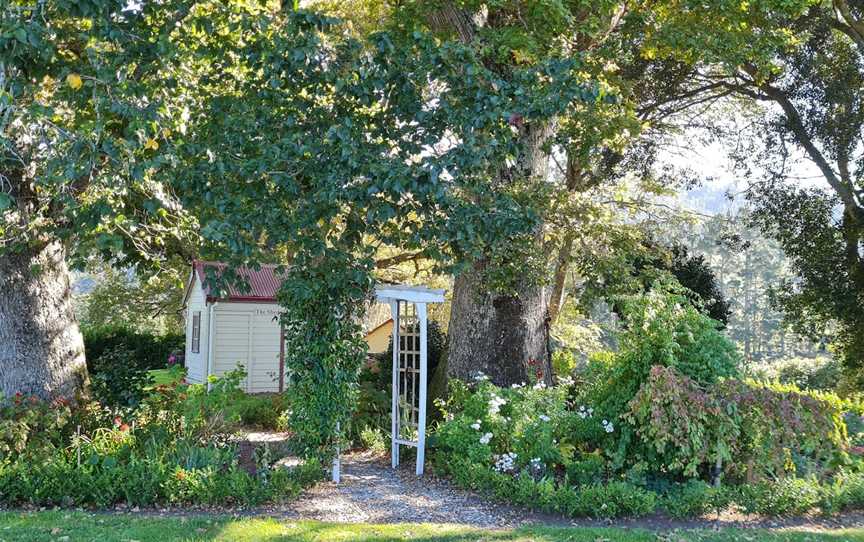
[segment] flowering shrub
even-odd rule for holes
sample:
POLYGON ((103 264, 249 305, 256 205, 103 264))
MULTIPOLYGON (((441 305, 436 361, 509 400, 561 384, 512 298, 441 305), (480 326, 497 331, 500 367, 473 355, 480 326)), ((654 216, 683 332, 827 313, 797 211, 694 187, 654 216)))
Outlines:
POLYGON ((451 381, 450 400, 440 405, 446 418, 437 428, 430 442, 435 448, 435 458, 439 467, 452 474, 458 483, 488 491, 498 498, 576 516, 589 515, 604 517, 645 514, 653 510, 655 499, 653 493, 619 482, 605 483, 605 461, 596 453, 595 438, 607 438, 616 431, 615 422, 600 417, 589 404, 573 408, 568 407, 568 388, 564 386, 549 388, 540 383, 500 388, 478 375, 473 386, 451 381), (570 482, 585 484, 576 490, 570 482), (579 435, 592 435, 586 441, 579 435))
POLYGON ((452 381, 450 399, 440 405, 445 415, 429 439, 435 464, 462 486, 479 489, 498 499, 573 516, 612 517, 650 513, 659 505, 674 517, 697 516, 734 505, 746 511, 768 515, 784 515, 817 509, 829 512, 864 506, 864 476, 847 469, 862 467, 844 458, 846 442, 842 413, 849 405, 830 395, 803 393, 794 388, 762 385, 732 379, 703 386, 671 367, 655 366, 622 417, 614 418, 580 399, 583 395, 566 385, 550 388, 537 384, 499 388, 480 376, 471 384, 452 381), (615 461, 622 448, 621 440, 628 438, 624 464, 615 461), (831 478, 837 465, 847 465, 846 470, 831 478), (723 480, 722 486, 705 483, 723 480), (822 483, 808 473, 821 475, 822 483))
MULTIPOLYGON (((435 443, 439 450, 457 452, 475 462, 491 466, 505 456, 508 473, 526 469, 537 477, 546 471, 561 468, 566 458, 571 456, 574 448, 567 438, 566 429, 577 421, 561 423, 572 414, 566 411, 566 387, 547 388, 542 383, 500 388, 481 378, 474 391, 460 381, 451 383, 450 401, 441 405, 446 421, 439 426, 435 434, 435 443)), ((584 418, 578 423, 599 425, 599 420, 584 418)))

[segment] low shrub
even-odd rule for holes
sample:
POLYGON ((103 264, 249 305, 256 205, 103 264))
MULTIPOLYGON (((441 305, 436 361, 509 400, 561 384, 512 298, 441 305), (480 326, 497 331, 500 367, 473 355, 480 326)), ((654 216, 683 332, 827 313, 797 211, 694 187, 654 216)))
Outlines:
POLYGON ((175 365, 179 363, 185 344, 185 336, 176 334, 162 336, 137 332, 126 328, 109 327, 84 329, 85 354, 92 385, 92 390, 96 399, 111 406, 135 406, 142 399, 145 389, 152 383, 148 371, 163 368, 173 359, 175 365))
MULTIPOLYGON (((320 478, 324 471, 319 463, 309 463, 290 470, 277 466, 275 457, 268 451, 253 454, 254 465, 240 464, 237 446, 230 434, 241 419, 235 400, 243 394, 236 386, 244 377, 242 370, 212 380, 210 393, 202 385, 187 385, 176 382, 152 387, 135 408, 112 409, 95 403, 73 405, 60 401, 50 403, 19 396, 0 404, 0 506, 109 506, 119 503, 135 505, 193 504, 216 505, 244 504, 248 505, 285 500, 296 496, 302 487, 320 478)), ((262 409, 248 407, 242 412, 258 412, 262 409)))
POLYGON ((834 514, 855 509, 859 510, 864 509, 864 473, 840 471, 832 481, 823 487, 819 507, 824 514, 834 514))
POLYGON ((702 516, 712 511, 719 511, 726 508, 730 504, 732 496, 726 488, 713 486, 700 480, 690 480, 684 483, 674 486, 662 497, 662 508, 673 518, 689 518, 702 516))
POLYGON ((575 459, 567 464, 565 468, 568 482, 578 485, 588 485, 600 483, 608 478, 608 468, 607 461, 596 451, 589 454, 581 454, 581 457, 575 459))
POLYGON ((263 394, 259 395, 247 395, 241 398, 234 404, 229 407, 231 411, 235 412, 241 423, 245 426, 271 430, 279 430, 281 418, 288 407, 284 394, 263 394))
POLYGON ((0 503, 6 506, 32 505, 43 506, 90 506, 105 507, 120 503, 136 506, 149 506, 158 504, 251 505, 288 500, 296 497, 305 484, 309 483, 308 468, 297 472, 277 467, 262 469, 253 475, 234 464, 212 465, 189 469, 172 463, 157 455, 135 455, 121 461, 110 456, 93 456, 79 465, 74 458, 58 455, 43 463, 35 464, 19 461, 0 462, 0 503))
POLYGON ((742 485, 737 488, 737 494, 735 501, 745 513, 751 513, 769 516, 790 516, 803 514, 812 510, 822 502, 822 491, 818 481, 814 479, 792 478, 784 478, 776 481, 766 481, 742 485))
POLYGON ((653 492, 624 482, 615 482, 574 487, 558 485, 550 478, 536 479, 526 472, 514 476, 498 472, 488 467, 477 464, 453 454, 437 456, 437 465, 450 474, 458 485, 481 491, 501 501, 541 510, 550 513, 559 513, 572 517, 594 517, 599 518, 640 517, 656 511, 657 498, 653 492))

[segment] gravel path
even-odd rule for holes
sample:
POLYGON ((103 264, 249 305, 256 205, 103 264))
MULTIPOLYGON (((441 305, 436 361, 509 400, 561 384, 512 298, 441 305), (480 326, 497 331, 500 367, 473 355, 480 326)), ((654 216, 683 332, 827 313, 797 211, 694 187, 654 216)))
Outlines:
POLYGON ((593 527, 610 526, 647 529, 661 531, 680 529, 715 529, 720 527, 755 528, 815 532, 852 527, 864 527, 864 513, 851 513, 836 517, 809 516, 783 519, 773 519, 729 513, 685 520, 673 520, 658 513, 644 518, 609 520, 598 520, 587 518, 572 519, 557 515, 539 513, 495 503, 472 492, 457 488, 446 480, 427 474, 421 478, 415 477, 413 460, 404 463, 394 471, 387 458, 366 453, 343 454, 342 482, 338 485, 331 482, 320 483, 304 492, 298 500, 269 512, 287 519, 311 519, 329 522, 358 523, 401 523, 418 522, 460 524, 483 528, 509 528, 532 524, 593 527))
POLYGON ((487 501, 472 493, 458 489, 445 481, 429 475, 419 478, 413 473, 414 461, 407 461, 394 471, 385 458, 365 453, 351 453, 343 456, 342 482, 338 485, 331 482, 321 483, 306 491, 299 499, 284 509, 285 517, 290 518, 355 523, 386 523, 425 522, 463 524, 479 527, 511 527, 528 523, 543 522, 548 524, 549 519, 487 501))

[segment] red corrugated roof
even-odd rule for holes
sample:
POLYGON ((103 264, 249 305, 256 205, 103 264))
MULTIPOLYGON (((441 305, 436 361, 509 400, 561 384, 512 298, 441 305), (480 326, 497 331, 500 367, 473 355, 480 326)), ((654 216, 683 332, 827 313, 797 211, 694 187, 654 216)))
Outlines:
POLYGON ((262 264, 257 271, 247 267, 240 267, 235 270, 237 274, 248 282, 249 291, 242 290, 240 285, 225 284, 223 287, 228 293, 227 297, 211 295, 206 281, 208 270, 215 270, 218 277, 227 267, 226 263, 202 261, 196 260, 193 264, 196 274, 201 283, 208 301, 217 300, 263 302, 276 302, 276 294, 281 282, 276 273, 276 265, 262 264))

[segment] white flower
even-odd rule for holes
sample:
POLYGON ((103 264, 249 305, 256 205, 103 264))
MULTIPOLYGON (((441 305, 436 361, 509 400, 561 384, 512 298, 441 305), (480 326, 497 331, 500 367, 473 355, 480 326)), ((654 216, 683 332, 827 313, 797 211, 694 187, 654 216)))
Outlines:
POLYGON ((493 395, 490 400, 489 411, 490 415, 494 415, 499 414, 501 407, 506 404, 506 400, 500 397, 493 395))
POLYGON ((605 426, 609 423, 605 418, 603 421, 602 419, 602 425, 605 426))
POLYGON ((510 452, 497 456, 492 456, 496 459, 494 469, 499 472, 510 472, 514 470, 515 466, 515 461, 517 457, 517 453, 510 452))
POLYGON ((479 430, 481 426, 481 422, 480 420, 476 420, 476 422, 472 424, 471 423, 471 428, 476 429, 474 430, 479 430))
POLYGON ((540 420, 544 422, 548 422, 550 421, 550 417, 546 415, 542 414, 539 417, 540 420))
POLYGON ((493 434, 488 432, 481 436, 479 440, 481 444, 488 444, 491 440, 493 436, 493 434))
POLYGON ((614 427, 613 423, 608 421, 604 419, 602 422, 602 425, 604 429, 607 433, 611 433, 614 431, 614 427))
POLYGON ((533 387, 533 389, 538 390, 544 389, 546 387, 545 382, 542 381, 538 381, 533 387))
POLYGON ((124 12, 129 12, 138 13, 142 11, 143 6, 143 2, 133 0, 129 0, 121 11, 124 12))

